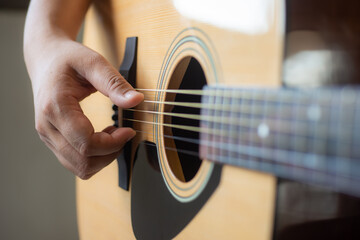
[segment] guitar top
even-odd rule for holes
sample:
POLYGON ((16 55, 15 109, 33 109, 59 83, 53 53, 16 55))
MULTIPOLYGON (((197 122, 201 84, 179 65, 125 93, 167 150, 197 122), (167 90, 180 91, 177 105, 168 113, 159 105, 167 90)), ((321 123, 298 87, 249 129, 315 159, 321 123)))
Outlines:
MULTIPOLYGON (((77 180, 77 207, 80 239, 320 239, 360 239, 360 207, 360 130, 357 124, 360 119, 360 89, 354 86, 360 82, 360 2, 355 0, 232 0, 216 1, 194 0, 109 0, 94 2, 86 18, 84 44, 105 56, 138 91, 144 93, 145 101, 132 109, 115 109, 116 124, 133 128, 137 133, 136 137, 126 145, 123 152, 116 161, 88 181, 77 180)), ((98 132, 112 123, 112 102, 97 93, 82 102, 82 107, 98 132)))

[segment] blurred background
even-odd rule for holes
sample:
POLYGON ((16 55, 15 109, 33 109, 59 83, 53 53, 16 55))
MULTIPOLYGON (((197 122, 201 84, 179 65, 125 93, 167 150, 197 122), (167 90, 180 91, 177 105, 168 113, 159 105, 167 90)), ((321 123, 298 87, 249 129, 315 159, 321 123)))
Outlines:
POLYGON ((34 128, 33 100, 30 81, 24 64, 22 46, 24 24, 28 2, 24 0, 0 0, 0 110, 0 195, 0 239, 8 240, 17 239, 38 239, 66 240, 78 239, 76 217, 75 180, 73 175, 63 168, 53 155, 40 140, 34 128))

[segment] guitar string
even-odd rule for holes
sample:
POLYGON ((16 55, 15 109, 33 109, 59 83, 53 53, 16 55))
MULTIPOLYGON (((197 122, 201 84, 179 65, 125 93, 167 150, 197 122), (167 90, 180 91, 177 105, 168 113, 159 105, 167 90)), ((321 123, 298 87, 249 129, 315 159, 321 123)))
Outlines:
MULTIPOLYGON (((203 90, 193 89, 179 89, 181 90, 173 89, 150 89, 136 88, 134 89, 140 92, 144 92, 146 94, 151 93, 155 94, 160 93, 183 94, 184 95, 193 95, 213 97, 220 97, 237 99, 246 100, 257 100, 253 98, 256 97, 260 98, 264 95, 255 96, 252 94, 253 92, 260 93, 268 92, 271 93, 275 93, 276 95, 268 96, 273 98, 267 99, 265 100, 269 101, 275 101, 277 100, 277 93, 278 89, 274 88, 266 88, 268 89, 260 88, 244 88, 240 89, 240 88, 234 90, 232 89, 207 89, 203 90), (241 96, 230 96, 229 92, 233 92, 233 91, 241 93, 241 96)), ((293 94, 296 93, 301 93, 310 95, 314 92, 310 91, 295 91, 287 90, 282 92, 282 98, 286 97, 288 99, 282 99, 282 103, 285 100, 292 100, 293 94)), ((322 90, 318 90, 317 95, 320 91, 324 96, 324 98, 331 99, 332 92, 337 91, 334 89, 322 90)))
MULTIPOLYGON (((239 154, 242 156, 256 158, 260 158, 260 160, 255 160, 260 164, 265 162, 274 166, 282 165, 280 166, 290 167, 290 165, 303 169, 305 169, 313 172, 317 172, 325 174, 336 174, 337 177, 354 178, 354 176, 350 174, 339 173, 337 170, 336 173, 327 172, 327 171, 323 169, 329 169, 325 166, 322 168, 312 168, 303 164, 296 164, 288 162, 289 155, 297 155, 303 159, 308 158, 312 158, 316 157, 318 162, 321 158, 324 161, 337 161, 337 159, 341 159, 340 161, 345 162, 343 161, 351 162, 353 172, 360 172, 358 171, 354 171, 354 167, 355 168, 360 170, 360 164, 347 158, 338 158, 330 156, 326 156, 315 154, 304 153, 300 154, 297 152, 286 150, 282 150, 283 153, 279 153, 279 150, 261 147, 245 146, 246 149, 252 148, 256 148, 256 151, 252 151, 250 154, 248 150, 240 151, 239 145, 231 144, 227 144, 227 149, 218 149, 239 154), (277 157, 282 156, 282 161, 271 159, 269 159, 269 155, 273 155, 277 157)), ((197 152, 183 149, 179 148, 173 148, 165 146, 163 147, 170 151, 175 151, 200 158, 200 154, 197 152)), ((194 143, 195 140, 197 145, 199 145, 200 141, 188 138, 181 137, 168 135, 161 135, 166 138, 175 139, 186 142, 194 143)), ((214 148, 213 144, 209 144, 209 141, 201 141, 202 146, 206 146, 214 148)), ((211 158, 217 159, 221 157, 227 157, 229 156, 217 155, 211 154, 211 158)), ((145 133, 145 131, 135 130, 136 132, 145 133)), ((236 162, 239 162, 240 158, 236 158, 236 162)), ((213 159, 207 159, 213 161, 213 159)), ((355 177, 360 177, 359 175, 355 177)), ((307 161, 303 161, 304 163, 307 161)))
MULTIPOLYGON (((214 141, 202 140, 184 137, 177 136, 164 134, 158 134, 158 136, 170 139, 173 139, 178 140, 183 142, 192 143, 221 150, 226 150, 234 152, 238 152, 239 150, 239 146, 233 143, 226 143, 229 144, 224 147, 221 147, 221 144, 218 144, 212 145, 213 142, 217 143, 221 143, 220 142, 214 141)), ((151 132, 143 131, 145 130, 134 129, 135 131, 139 133, 143 133, 148 134, 153 136, 153 133, 151 132)), ((301 154, 307 154, 306 152, 302 152, 301 154)), ((261 146, 262 149, 265 146, 261 146)), ((270 149, 272 148, 268 148, 266 149, 270 149)), ((323 156, 325 155, 321 155, 319 156, 323 156)), ((293 153, 298 153, 296 152, 295 152, 293 153)))
MULTIPOLYGON (((242 108, 240 111, 236 111, 239 109, 234 109, 233 104, 222 104, 220 105, 208 104, 192 102, 180 102, 166 101, 162 101, 144 100, 144 102, 139 104, 139 106, 143 105, 145 103, 152 103, 177 106, 183 107, 196 108, 210 110, 218 110, 244 114, 254 114, 254 110, 250 110, 250 105, 241 103, 239 104, 242 104, 242 108)), ((253 109, 255 109, 255 113, 259 113, 263 112, 263 101, 252 108, 253 109)), ((291 106, 286 106, 282 107, 282 111, 286 110, 287 111, 292 111, 293 105, 291 106)), ((302 104, 303 105, 303 109, 301 110, 308 110, 308 107, 312 107, 310 106, 302 104)), ((279 108, 277 106, 269 106, 275 109, 279 108)), ((130 110, 134 108, 129 108, 130 110)), ((301 104, 296 104, 299 105, 301 104)), ((331 107, 330 105, 329 108, 331 107)))
MULTIPOLYGON (((217 141, 215 140, 210 142, 214 145, 207 145, 203 142, 205 141, 198 142, 200 141, 195 139, 189 140, 189 139, 177 136, 173 136, 173 139, 181 140, 186 142, 193 143, 198 144, 196 145, 205 144, 204 146, 206 146, 212 148, 216 148, 220 150, 230 150, 236 152, 239 147, 238 145, 232 143, 228 143, 224 144, 224 142, 222 141, 217 141), (225 145, 224 147, 220 146, 225 145)), ((293 154, 292 155, 296 154, 305 156, 307 153, 303 151, 299 151, 293 150, 293 154)), ((341 157, 341 159, 346 159, 342 161, 352 161, 357 160, 353 158, 349 158, 341 157), (348 159, 350 160, 345 160, 348 159)), ((267 147, 267 148, 264 146, 257 149, 260 151, 264 152, 264 149, 273 149, 271 148, 267 147)), ((282 151, 287 151, 289 150, 279 149, 272 150, 275 151, 281 152, 282 151)), ((317 159, 322 158, 318 156, 320 154, 315 154, 317 159)), ((254 146, 243 146, 242 144, 242 147, 256 147, 254 146)), ((256 142, 254 143, 259 144, 263 143, 262 141, 260 142, 256 142)), ((226 135, 222 135, 224 136, 219 136, 222 137, 229 137, 226 135)), ((214 136, 214 134, 210 134, 210 136, 214 136)), ((169 134, 167 138, 170 138, 171 134, 170 136, 169 134)), ((344 147, 349 145, 347 145, 345 143, 344 147)), ((282 153, 278 155, 285 155, 282 153)), ((261 156, 261 158, 266 158, 263 156, 261 156)), ((151 121, 147 123, 151 124, 151 121)), ((330 156, 328 155, 324 155, 328 157, 330 156)), ((359 173, 360 171, 360 166, 359 168, 359 173)), ((267 153, 270 154, 271 152, 267 153)), ((286 161, 286 159, 283 160, 286 161)))
MULTIPOLYGON (((184 125, 165 123, 152 122, 148 121, 130 118, 121 118, 125 121, 142 123, 151 125, 155 125, 180 129, 199 133, 203 133, 208 134, 213 136, 228 137, 235 139, 238 138, 237 131, 228 132, 230 131, 224 131, 220 129, 214 129, 203 127, 184 125)), ((272 129, 268 127, 269 134, 274 133, 272 134, 277 134, 292 135, 298 138, 308 139, 309 138, 320 141, 325 141, 332 142, 340 140, 342 145, 346 145, 350 144, 354 146, 358 146, 359 144, 341 135, 336 138, 323 137, 323 135, 319 136, 315 138, 314 136, 310 135, 302 135, 297 133, 293 133, 293 131, 285 131, 279 130, 283 128, 272 128, 272 129)), ((244 124, 234 124, 235 127, 247 128, 249 130, 255 130, 259 131, 259 127, 260 128, 264 121, 261 121, 257 127, 251 124, 246 124, 244 121, 244 124)), ((321 128, 326 128, 326 126, 322 124, 321 128)), ((207 120, 206 120, 206 122, 212 122, 207 120)), ((264 122, 269 123, 269 121, 265 122, 267 121, 264 122)), ((284 125, 281 126, 284 127, 284 125)), ((148 113, 151 114, 153 113, 148 113)), ((161 114, 163 113, 158 113, 161 114)))
MULTIPOLYGON (((242 104, 242 108, 240 111, 235 111, 238 109, 234 109, 231 104, 224 105, 224 104, 219 105, 189 102, 182 102, 164 101, 144 100, 144 103, 152 103, 169 105, 203 109, 214 110, 230 111, 232 112, 244 114, 245 113, 252 114, 252 118, 249 119, 253 120, 254 112, 258 112, 258 110, 263 111, 263 106, 253 106, 253 101, 251 102, 252 104, 251 110, 249 110, 249 106, 243 106, 245 104, 242 104)), ((136 89, 142 91, 159 92, 157 91, 164 92, 176 93, 189 94, 193 95, 195 94, 200 95, 210 90, 181 90, 169 89, 165 90, 147 89, 136 89)), ((200 118, 193 114, 191 115, 176 116, 185 118, 187 117, 195 119, 200 118)), ((311 111, 312 105, 307 106, 303 106, 303 110, 311 111)), ((210 116, 211 120, 207 122, 218 122, 218 120, 214 120, 215 116, 210 116)), ((220 94, 214 90, 211 90, 214 96, 218 96, 220 94)), ((293 106, 285 106, 287 108, 292 111, 293 106)), ((315 111, 320 110, 318 102, 315 111)), ((286 121, 275 117, 276 121, 286 121)), ((175 115, 171 113, 167 113, 163 115, 170 115, 175 116, 175 115)), ((349 142, 350 140, 346 139, 339 139, 341 140, 349 142)), ((253 93, 250 97, 250 99, 254 99, 253 93)), ((262 115, 260 116, 263 120, 266 117, 262 115)), ((277 106, 270 106, 276 109, 277 109, 277 106)), ((292 122, 300 120, 289 120, 292 122)), ((284 106, 281 107, 284 113, 284 106)), ((268 102, 268 98, 264 100, 262 100, 268 102)), ((137 111, 133 110, 129 109, 129 111, 137 111)), ((306 124, 309 122, 305 122, 302 124, 306 124)), ((310 137, 306 135, 302 137, 310 137)), ((228 96, 233 99, 233 96, 228 96)), ((245 97, 240 97, 241 100, 245 97)), ((329 105, 325 107, 332 107, 329 105)), ((226 98, 227 96, 221 96, 226 98)), ((231 124, 230 122, 225 124, 231 124)), ((290 130, 288 134, 291 134, 290 130)), ((245 91, 244 95, 247 93, 245 91)), ((355 101, 350 101, 353 103, 355 101)), ((284 132, 283 130, 279 132, 284 132)), ((223 119, 220 120, 223 121, 223 119)))
MULTIPOLYGON (((169 105, 176 106, 194 108, 213 110, 217 110, 230 111, 231 109, 232 104, 225 104, 227 105, 222 104, 218 104, 218 105, 214 104, 210 104, 195 102, 185 102, 165 101, 161 101, 151 100, 145 99, 142 103, 138 104, 140 105, 144 103, 159 104, 169 105)), ((294 105, 298 105, 306 107, 311 107, 314 105, 311 103, 296 103, 296 104, 292 102, 293 105, 286 106, 283 107, 290 107, 288 108, 294 107, 294 105)), ((316 103, 316 106, 323 108, 330 108, 334 106, 330 105, 327 105, 316 103)), ((355 104, 355 102, 351 104, 345 104, 341 106, 345 108, 349 107, 353 108, 355 104)), ((268 102, 267 99, 266 99, 259 101, 259 105, 264 104, 262 103, 268 102)), ((279 101, 275 103, 279 105, 279 101)), ((242 112, 236 111, 237 113, 241 113, 242 112)))
MULTIPOLYGON (((267 123, 274 126, 279 125, 277 123, 281 123, 282 128, 276 129, 283 133, 288 133, 290 134, 294 131, 281 131, 289 129, 296 120, 283 118, 281 119, 275 116, 274 117, 267 115, 268 116, 252 113, 250 110, 247 114, 244 110, 244 115, 251 115, 249 116, 241 116, 241 124, 239 124, 239 120, 231 117, 225 119, 221 116, 203 115, 197 114, 179 113, 167 112, 155 111, 140 109, 122 109, 125 111, 135 112, 147 114, 169 116, 178 118, 196 120, 203 121, 206 123, 218 123, 228 125, 232 125, 236 127, 244 127, 251 128, 256 127, 251 121, 255 120, 259 121, 259 124, 266 122, 267 123), (283 126, 287 123, 288 125, 283 126)), ((307 121, 303 121, 301 122, 297 122, 298 125, 307 125, 310 123, 307 121)), ((318 128, 326 128, 326 125, 319 125, 318 128)), ((309 135, 301 135, 300 136, 306 137, 309 135)), ((327 129, 321 129, 320 132, 321 132, 327 129)), ((304 126, 297 127, 300 128, 304 128, 304 126)))
MULTIPOLYGON (((179 94, 192 95, 215 97, 229 98, 239 100, 260 100, 270 102, 272 101, 278 103, 278 93, 276 88, 270 89, 272 88, 263 89, 265 88, 247 88, 242 89, 228 90, 231 92, 238 91, 242 96, 231 96, 226 89, 221 88, 217 90, 213 89, 200 90, 196 89, 183 89, 179 90, 175 89, 150 89, 136 88, 134 89, 140 92, 144 92, 146 94, 151 93, 155 94, 164 92, 165 93, 179 94), (268 98, 264 99, 262 95, 255 96, 252 94, 253 92, 258 93, 274 93, 274 95, 267 96, 268 98)), ((318 100, 317 104, 321 105, 321 100, 326 103, 330 102, 334 93, 336 94, 340 93, 341 94, 349 96, 343 100, 347 101, 349 103, 354 103, 354 97, 360 96, 357 90, 351 89, 324 88, 316 91, 316 95, 322 94, 323 98, 318 100)), ((304 96, 311 96, 315 94, 315 92, 311 90, 295 91, 288 90, 282 92, 281 99, 281 103, 294 103, 293 98, 293 94, 304 94, 304 96)))
MULTIPOLYGON (((207 108, 211 110, 216 110, 229 111, 237 113, 246 114, 251 114, 250 121, 250 125, 248 119, 247 122, 241 121, 241 124, 236 126, 247 127, 252 126, 251 122, 254 120, 255 113, 262 112, 264 111, 263 106, 254 106, 250 108, 249 106, 242 104, 241 110, 237 111, 233 108, 231 104, 214 106, 214 104, 208 104, 189 102, 182 102, 160 101, 145 100, 144 103, 157 103, 169 105, 196 108, 207 108)), ((126 109, 127 111, 142 112, 152 114, 159 114, 177 117, 197 120, 201 120, 201 116, 196 114, 176 113, 159 113, 155 111, 144 110, 138 109, 126 109)), ((231 121, 226 121, 221 117, 209 116, 205 116, 208 118, 205 122, 212 122, 228 124, 237 124, 236 119, 231 121)), ((296 121, 297 125, 306 125, 310 123, 309 121, 304 121, 299 123, 299 120, 293 119, 280 119, 277 117, 273 117, 276 121, 276 123, 280 122, 285 123, 289 122, 289 128, 292 122, 296 121)), ((160 91, 191 94, 195 92, 197 94, 201 94, 205 90, 158 90, 160 91)), ((269 116, 265 116, 260 114, 259 118, 263 121, 259 123, 262 124, 266 119, 266 123, 275 122, 275 120, 270 120, 269 116)), ((348 135, 341 135, 339 140, 348 142, 352 143, 352 140, 345 138, 350 136, 348 135)), ((288 134, 292 134, 293 131, 287 131, 287 129, 282 128, 282 130, 277 129, 276 133, 277 132, 288 134)), ((302 110, 308 113, 312 106, 301 106, 304 108, 300 110, 302 110)), ((302 135, 297 132, 297 135, 304 138, 309 137, 313 137, 308 135, 302 135)), ((137 89, 144 91, 158 91, 153 89, 137 89)), ((294 106, 288 106, 288 110, 292 111, 294 106)), ((326 125, 318 125, 318 127, 322 128, 326 128, 326 125)), ((187 127, 181 127, 181 129, 190 129, 187 127)), ((319 132, 326 132, 327 128, 319 132)), ((284 112, 284 108, 282 105, 282 112, 284 112)), ((195 131, 200 131, 197 129, 191 129, 195 131)), ((277 109, 277 106, 273 106, 273 108, 277 109)), ((279 126, 279 124, 275 124, 275 126, 279 126)), ((343 125, 347 126, 350 124, 345 124, 343 125)), ((175 127, 180 127, 180 124, 175 127)), ((267 108, 271 108, 268 105, 267 108)))
MULTIPOLYGON (((181 103, 177 102, 173 102, 145 100, 148 103, 158 103, 170 105, 174 105, 188 107, 192 107, 201 108, 208 107, 214 109, 214 105, 210 106, 210 105, 207 106, 203 104, 199 103, 191 103, 187 102, 181 103)), ((180 92, 177 90, 170 91, 166 90, 163 91, 165 92, 169 92, 186 94, 199 95, 204 95, 201 89, 196 92, 189 90, 187 92, 183 90, 180 92)), ((196 155, 198 158, 199 154, 197 152, 193 152, 188 150, 182 149, 173 148, 165 147, 168 150, 181 152, 185 154, 189 154, 196 155)), ((182 115, 172 115, 173 117, 192 118, 195 120, 201 120, 201 117, 197 116, 193 114, 180 116, 182 115)), ((161 113, 153 111, 139 110, 135 110, 135 111, 152 114, 169 114, 167 113, 161 113)), ((187 139, 187 141, 194 143, 199 144, 200 140, 191 139, 187 139)), ((181 137, 173 136, 171 138, 180 140, 181 137)), ((289 161, 285 163, 281 163, 287 166, 289 165, 289 161)), ((218 123, 218 119, 214 118, 212 120, 218 123)), ((223 104, 220 109, 225 110, 223 104)), ((232 147, 237 147, 234 149, 238 149, 238 145, 232 147)), ((268 160, 263 158, 263 156, 261 156, 262 160, 268 160)), ((244 99, 244 94, 243 96, 239 99, 244 99)), ((269 99, 266 99, 262 101, 269 101, 269 99)), ((294 154, 299 154, 298 152, 294 152, 294 154)), ((309 170, 313 171, 315 170, 311 168, 309 170)), ((137 89, 139 90, 143 90, 144 92, 145 89, 137 89)), ((214 147, 213 143, 210 147, 214 147)), ((262 147, 261 150, 265 150, 262 147)), ((347 159, 347 161, 352 161, 348 159, 347 159)), ((305 166, 301 166, 302 169, 305 166)), ((247 154, 248 155, 251 157, 251 155, 247 154)), ((150 91, 152 90, 146 89, 150 91)), ((165 127, 169 127, 171 126, 167 126, 165 127)), ((253 98, 250 99, 254 100, 253 98)), ((319 102, 316 103, 319 104, 319 102)), ((151 124, 151 122, 148 123, 151 124)), ((244 155, 244 153, 241 154, 244 155)), ((131 111, 133 110, 128 110, 131 111)), ((145 131, 140 131, 143 132, 145 131)), ((181 139, 184 140, 186 139, 181 139)))

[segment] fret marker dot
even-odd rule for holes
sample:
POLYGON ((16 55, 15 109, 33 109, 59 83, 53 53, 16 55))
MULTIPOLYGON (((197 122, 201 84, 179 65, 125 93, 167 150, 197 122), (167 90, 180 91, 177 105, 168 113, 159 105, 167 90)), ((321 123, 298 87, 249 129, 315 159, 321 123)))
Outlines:
POLYGON ((308 119, 314 121, 318 121, 320 119, 321 115, 321 110, 319 106, 317 105, 314 105, 310 106, 307 110, 307 115, 308 119))
POLYGON ((258 136, 261 138, 266 138, 269 134, 269 128, 265 123, 262 123, 258 126, 257 130, 258 136))

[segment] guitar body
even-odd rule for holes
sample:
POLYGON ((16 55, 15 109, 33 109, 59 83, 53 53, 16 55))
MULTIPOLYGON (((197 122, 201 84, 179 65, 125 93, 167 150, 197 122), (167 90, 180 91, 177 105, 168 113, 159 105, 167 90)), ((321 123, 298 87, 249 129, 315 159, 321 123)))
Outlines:
MULTIPOLYGON (((132 164, 129 192, 118 186, 119 171, 116 161, 87 181, 76 179, 77 191, 77 211, 80 239, 87 239, 177 239, 272 239, 274 233, 278 182, 276 176, 227 165, 222 166, 204 159, 189 178, 183 175, 179 153, 166 150, 178 146, 174 141, 166 140, 163 136, 173 134, 164 128, 138 122, 132 126, 140 131, 132 142, 131 153, 132 164)), ((267 3, 261 8, 255 8, 245 1, 231 1, 220 9, 205 4, 202 8, 188 1, 152 0, 100 1, 91 8, 86 19, 84 38, 84 44, 105 56, 115 66, 119 66, 124 56, 126 38, 138 36, 136 87, 142 89, 176 89, 180 88, 188 67, 194 59, 203 72, 203 77, 208 85, 280 87, 282 83, 282 71, 285 28, 284 18, 285 12, 285 2, 280 0, 258 1, 267 3), (236 6, 258 11, 256 19, 247 19, 245 11, 233 11, 236 6), (243 21, 253 22, 251 26, 231 24, 237 14, 244 14, 243 21)), ((81 104, 98 132, 112 123, 111 101, 96 92, 81 104)), ((146 122, 166 122, 165 117, 135 113, 136 119, 146 122)), ((145 93, 145 99, 152 101, 175 100, 171 95, 163 94, 145 93)), ((162 105, 144 105, 143 109, 151 111, 167 111, 166 106, 162 105)), ((188 82, 187 88, 192 89, 188 82)))

